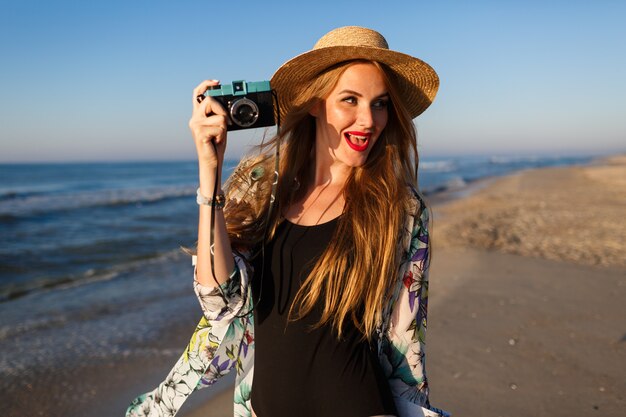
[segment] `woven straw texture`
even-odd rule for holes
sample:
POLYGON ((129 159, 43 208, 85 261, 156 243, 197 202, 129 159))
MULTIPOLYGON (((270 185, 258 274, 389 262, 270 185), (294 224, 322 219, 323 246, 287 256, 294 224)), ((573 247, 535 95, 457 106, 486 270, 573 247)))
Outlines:
POLYGON ((271 80, 271 86, 277 93, 279 100, 281 119, 290 111, 300 87, 305 85, 322 71, 338 63, 350 60, 362 59, 380 62, 393 70, 396 75, 397 86, 403 97, 406 108, 414 119, 429 107, 436 95, 439 85, 439 79, 435 71, 427 64, 421 60, 406 54, 390 50, 384 37, 379 33, 370 29, 353 26, 349 26, 336 29, 326 34, 317 42, 312 50, 297 56, 284 64, 276 71, 271 80))

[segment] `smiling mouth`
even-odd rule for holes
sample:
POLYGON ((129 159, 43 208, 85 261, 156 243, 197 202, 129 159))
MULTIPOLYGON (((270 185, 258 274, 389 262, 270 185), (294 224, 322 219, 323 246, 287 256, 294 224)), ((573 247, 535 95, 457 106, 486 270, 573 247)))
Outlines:
POLYGON ((369 141, 371 134, 360 132, 346 132, 344 135, 346 141, 350 148, 356 151, 361 152, 365 151, 368 147, 369 141))

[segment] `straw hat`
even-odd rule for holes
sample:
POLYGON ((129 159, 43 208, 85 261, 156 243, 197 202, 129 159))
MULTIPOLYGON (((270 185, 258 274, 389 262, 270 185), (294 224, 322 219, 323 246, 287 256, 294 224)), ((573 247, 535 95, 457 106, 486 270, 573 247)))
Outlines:
POLYGON ((439 84, 439 79, 435 71, 427 64, 421 60, 406 54, 390 50, 387 42, 381 34, 373 30, 355 26, 348 26, 332 30, 317 41, 312 50, 297 56, 283 64, 273 75, 270 84, 277 93, 279 101, 281 118, 289 112, 301 86, 303 86, 324 70, 338 63, 350 60, 362 59, 380 62, 390 68, 397 76, 398 89, 402 94, 406 107, 412 118, 418 117, 432 102, 437 92, 439 84))

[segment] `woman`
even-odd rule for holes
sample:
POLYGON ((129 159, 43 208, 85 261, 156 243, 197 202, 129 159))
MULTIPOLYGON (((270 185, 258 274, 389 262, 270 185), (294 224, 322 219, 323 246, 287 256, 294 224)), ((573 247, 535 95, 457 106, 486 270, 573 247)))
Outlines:
POLYGON ((428 246, 428 213, 416 189, 417 160, 416 137, 412 119, 425 110, 435 97, 439 82, 435 71, 420 60, 388 49, 385 39, 375 31, 358 27, 345 27, 331 31, 319 40, 314 49, 285 63, 272 77, 271 84, 277 94, 282 122, 279 134, 261 149, 260 155, 242 161, 221 191, 221 168, 226 142, 227 114, 220 104, 202 94, 218 81, 204 81, 194 91, 194 107, 190 125, 199 157, 200 186, 198 190, 200 217, 194 286, 205 314, 182 357, 159 388, 136 399, 127 412, 129 416, 174 415, 191 391, 206 386, 233 368, 237 369, 235 416, 443 416, 448 414, 430 406, 424 366, 424 333, 426 325, 428 246))

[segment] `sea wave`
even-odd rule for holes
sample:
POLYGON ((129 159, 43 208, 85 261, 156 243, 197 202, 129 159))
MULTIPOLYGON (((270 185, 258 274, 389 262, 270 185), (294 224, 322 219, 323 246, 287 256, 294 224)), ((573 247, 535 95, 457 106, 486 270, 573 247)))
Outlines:
POLYGON ((83 279, 50 288, 39 288, 29 296, 0 303, 0 315, 2 319, 0 326, 0 342, 33 332, 42 331, 48 332, 67 327, 69 324, 101 319, 105 316, 117 316, 122 309, 126 314, 133 310, 141 311, 149 305, 164 302, 171 303, 174 298, 181 296, 188 297, 190 293, 189 287, 180 285, 176 275, 171 272, 171 268, 180 268, 180 262, 186 262, 186 255, 177 250, 164 253, 154 259, 120 265, 113 270, 96 272, 83 279), (164 271, 168 271, 164 277, 158 275, 164 271), (147 279, 156 275, 157 279, 147 279))
POLYGON ((176 249, 158 253, 156 253, 151 256, 140 259, 136 259, 114 264, 109 267, 98 270, 96 269, 89 269, 82 273, 31 280, 24 283, 12 283, 0 286, 0 302, 7 302, 28 295, 42 291, 55 290, 61 290, 87 284, 115 279, 119 275, 128 271, 134 269, 157 263, 179 258, 183 255, 180 249, 176 249))
POLYGON ((436 185, 430 188, 425 189, 424 192, 427 195, 451 191, 458 191, 466 188, 470 181, 460 176, 453 176, 446 181, 442 184, 436 185))
POLYGON ((9 198, 0 199, 0 223, 6 220, 13 221, 17 217, 23 217, 58 211, 98 207, 131 205, 154 204, 165 200, 191 196, 195 194, 195 188, 188 186, 168 186, 143 189, 124 189, 97 191, 93 190, 75 193, 55 194, 27 193, 19 193, 9 198))
POLYGON ((456 161, 451 160, 444 160, 440 161, 422 161, 419 165, 420 169, 426 172, 435 172, 440 173, 447 172, 451 172, 457 169, 456 161))
POLYGON ((6 190, 4 191, 0 191, 0 202, 26 198, 36 196, 46 195, 46 192, 30 190, 6 190))
POLYGON ((511 165, 525 163, 535 163, 541 160, 536 156, 493 156, 489 158, 489 164, 500 165, 511 165))

